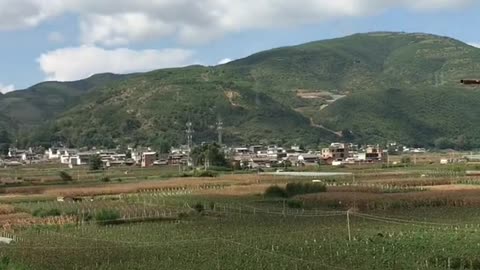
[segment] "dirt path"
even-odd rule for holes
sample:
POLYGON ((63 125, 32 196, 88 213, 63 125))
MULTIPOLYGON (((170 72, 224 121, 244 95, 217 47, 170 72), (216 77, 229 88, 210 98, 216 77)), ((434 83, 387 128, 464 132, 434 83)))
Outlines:
POLYGON ((321 125, 314 123, 314 121, 312 117, 310 117, 310 125, 313 127, 319 128, 324 130, 335 135, 339 137, 343 137, 343 136, 342 132, 337 132, 333 130, 327 128, 322 125, 321 125))

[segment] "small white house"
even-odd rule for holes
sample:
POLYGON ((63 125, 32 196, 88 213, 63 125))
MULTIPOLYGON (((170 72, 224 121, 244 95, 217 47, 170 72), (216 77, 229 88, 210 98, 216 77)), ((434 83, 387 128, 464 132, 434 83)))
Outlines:
POLYGON ((45 152, 47 153, 45 153, 48 159, 50 160, 59 159, 60 157, 60 152, 58 148, 50 148, 45 152))
POLYGON ((447 159, 441 159, 440 162, 440 164, 445 165, 447 165, 451 163, 451 160, 447 159))
POLYGON ((343 165, 343 161, 332 161, 332 166, 342 166, 343 165))

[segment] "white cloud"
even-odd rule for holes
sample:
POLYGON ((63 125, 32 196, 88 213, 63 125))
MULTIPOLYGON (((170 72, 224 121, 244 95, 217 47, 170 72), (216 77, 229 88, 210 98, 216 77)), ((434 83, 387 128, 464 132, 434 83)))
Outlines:
POLYGON ((146 50, 138 51, 123 48, 119 49, 109 50, 93 46, 76 47, 60 49, 42 54, 38 59, 41 69, 45 74, 48 80, 65 81, 77 80, 88 77, 94 74, 107 72, 118 73, 127 73, 148 71, 162 68, 184 66, 194 63, 193 58, 193 52, 189 50, 179 49, 146 50))
POLYGON ((15 90, 15 86, 10 84, 11 85, 5 85, 1 83, 0 84, 0 93, 7 94, 5 93, 11 92, 15 90))
POLYGON ((231 58, 225 58, 221 60, 217 63, 220 65, 226 64, 234 60, 230 59, 231 58))
POLYGON ((471 42, 469 43, 468 44, 474 47, 480 48, 480 42, 471 42))
POLYGON ((48 36, 48 41, 52 43, 61 43, 65 42, 65 38, 62 33, 56 32, 50 32, 48 36))
POLYGON ((123 14, 116 14, 111 16, 103 15, 92 15, 88 16, 82 20, 81 24, 82 42, 88 44, 93 44, 98 43, 109 46, 122 45, 127 45, 130 41, 143 40, 155 37, 163 37, 171 34, 175 31, 174 27, 158 19, 149 17, 148 15, 140 13, 127 13, 123 14))
POLYGON ((26 27, 33 27, 48 19, 64 14, 73 14, 78 16, 81 33, 81 39, 84 43, 115 46, 154 38, 173 37, 186 43, 201 42, 206 42, 232 32, 273 27, 292 26, 321 22, 326 20, 349 17, 367 16, 371 14, 377 14, 392 8, 402 8, 424 12, 444 9, 461 8, 477 1, 471 0, 241 0, 135 0, 0 0, 0 30, 5 30, 26 27))

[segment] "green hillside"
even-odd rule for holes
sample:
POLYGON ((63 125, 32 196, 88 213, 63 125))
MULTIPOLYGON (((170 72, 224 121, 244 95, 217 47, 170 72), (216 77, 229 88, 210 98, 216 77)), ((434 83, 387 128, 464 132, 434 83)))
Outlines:
POLYGON ((160 70, 126 77, 103 76, 74 83, 47 83, 0 97, 0 114, 19 123, 21 137, 26 144, 42 141, 63 141, 75 145, 114 145, 119 143, 184 144, 185 123, 191 121, 194 125, 196 143, 216 139, 215 124, 220 118, 225 124, 225 140, 230 143, 254 142, 318 144, 335 140, 353 140, 357 142, 384 142, 393 140, 410 144, 429 145, 439 144, 460 147, 480 147, 480 130, 476 124, 480 111, 477 105, 480 100, 480 88, 460 86, 460 79, 480 77, 480 50, 450 38, 424 34, 386 33, 382 32, 356 35, 266 51, 224 65, 213 67, 194 66, 185 68, 160 70), (25 126, 36 126, 35 132, 24 135, 25 126), (335 134, 350 131, 342 138, 335 134))
POLYGON ((84 103, 69 111, 56 121, 55 134, 66 141, 77 145, 113 145, 119 143, 139 143, 160 144, 164 142, 171 144, 185 143, 184 135, 185 125, 189 120, 194 124, 196 142, 209 141, 217 137, 215 123, 221 119, 225 124, 225 141, 232 143, 237 142, 294 143, 298 142, 319 143, 321 139, 333 139, 333 135, 321 129, 311 128, 309 119, 297 112, 273 99, 268 94, 252 90, 252 82, 238 80, 234 78, 226 79, 227 75, 219 69, 195 66, 186 68, 154 71, 132 79, 114 84, 101 90, 88 94, 84 103))
POLYGON ((41 83, 24 90, 11 92, 0 97, 0 115, 11 118, 21 126, 27 127, 40 125, 42 121, 54 119, 58 114, 67 110, 72 106, 79 102, 81 96, 94 89, 105 85, 117 80, 121 80, 128 77, 124 75, 104 74, 98 74, 87 79, 73 82, 47 82, 41 83))

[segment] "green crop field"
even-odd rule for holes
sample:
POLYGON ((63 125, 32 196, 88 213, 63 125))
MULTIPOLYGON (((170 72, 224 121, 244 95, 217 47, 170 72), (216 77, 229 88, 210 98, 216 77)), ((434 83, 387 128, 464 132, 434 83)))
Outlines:
POLYGON ((177 167, 162 167, 143 170, 131 167, 126 175, 123 167, 101 172, 90 172, 84 168, 78 169, 79 178, 64 183, 58 176, 60 171, 75 172, 60 166, 26 166, 0 169, 2 179, 12 179, 11 175, 16 174, 16 186, 6 183, 0 201, 0 235, 15 240, 9 244, 0 244, 0 269, 369 269, 480 269, 480 177, 466 174, 466 170, 476 170, 476 164, 460 164, 441 166, 426 161, 406 166, 347 166, 343 168, 316 167, 286 176, 240 172, 224 172, 215 177, 180 177, 177 167), (301 176, 306 172, 326 172, 327 170, 352 174, 336 176, 301 176), (110 177, 110 182, 102 181, 103 177, 110 177))
MULTIPOLYGON (((351 241, 348 236, 346 213, 316 210, 299 211, 260 207, 256 208, 237 202, 224 208, 220 202, 216 210, 206 211, 202 214, 191 214, 179 220, 159 220, 146 223, 130 223, 118 225, 103 225, 93 224, 39 227, 34 227, 17 234, 17 243, 2 248, 0 254, 20 268, 33 269, 480 269, 479 243, 480 217, 471 209, 461 210, 445 209, 434 211, 436 215, 425 218, 421 209, 406 216, 402 212, 388 218, 382 213, 350 215, 351 241), (469 217, 459 224, 457 217, 469 217)), ((169 203, 179 203, 181 199, 177 198, 169 203)), ((196 201, 203 198, 189 198, 196 201)))

